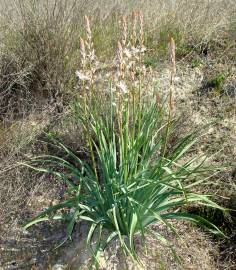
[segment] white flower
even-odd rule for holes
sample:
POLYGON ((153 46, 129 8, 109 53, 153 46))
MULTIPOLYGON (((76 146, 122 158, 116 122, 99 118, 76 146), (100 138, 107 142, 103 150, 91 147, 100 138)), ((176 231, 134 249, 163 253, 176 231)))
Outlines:
POLYGON ((118 89, 120 89, 123 93, 127 93, 128 91, 126 83, 123 81, 119 81, 121 82, 117 83, 117 85, 116 85, 118 89))
POLYGON ((130 61, 127 65, 127 69, 131 69, 130 68, 135 66, 135 61, 130 61))
POLYGON ((175 83, 176 82, 180 82, 181 80, 181 78, 176 76, 174 78, 175 83))
POLYGON ((130 49, 129 51, 126 47, 123 51, 127 58, 131 58, 132 57, 132 53, 130 51, 130 49))
POLYGON ((76 71, 76 76, 80 79, 78 80, 85 81, 90 81, 91 79, 89 76, 79 71, 76 71))
POLYGON ((134 54, 134 55, 140 52, 140 50, 138 48, 134 47, 132 47, 131 50, 132 54, 134 54))
POLYGON ((142 46, 140 49, 140 53, 144 53, 146 51, 146 47, 142 46))
POLYGON ((140 53, 144 53, 146 51, 146 47, 142 46, 143 47, 133 47, 132 46, 131 51, 134 55, 140 53))
POLYGON ((108 86, 110 87, 105 88, 105 92, 108 93, 112 93, 116 92, 116 88, 112 86, 108 86))

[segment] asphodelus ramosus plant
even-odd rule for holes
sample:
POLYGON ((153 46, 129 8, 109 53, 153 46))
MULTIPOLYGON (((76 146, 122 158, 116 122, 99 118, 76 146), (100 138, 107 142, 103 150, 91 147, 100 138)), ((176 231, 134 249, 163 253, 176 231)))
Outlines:
MULTIPOLYGON (((134 259, 138 260, 134 240, 136 234, 140 234, 145 243, 145 235, 151 232, 149 225, 155 222, 162 224, 173 230, 171 220, 187 220, 204 226, 216 233, 220 233, 218 228, 200 216, 180 211, 185 206, 189 206, 196 203, 215 208, 222 208, 211 200, 210 196, 197 193, 193 191, 194 187, 206 182, 209 177, 208 173, 214 173, 213 168, 204 166, 203 157, 196 156, 184 162, 179 162, 198 141, 197 132, 190 133, 175 142, 169 150, 168 140, 176 131, 177 123, 174 119, 168 121, 161 105, 156 103, 154 98, 142 98, 132 103, 127 93, 124 97, 122 108, 115 104, 116 100, 109 96, 111 102, 106 104, 106 113, 102 113, 99 99, 93 100, 93 107, 88 107, 88 104, 77 104, 74 108, 76 119, 84 128, 88 143, 91 147, 91 163, 82 160, 71 150, 58 141, 57 146, 65 152, 67 159, 54 156, 45 156, 36 158, 31 162, 54 165, 57 170, 52 167, 48 168, 38 168, 33 165, 28 165, 39 171, 54 174, 68 185, 69 198, 61 203, 51 207, 39 215, 25 226, 25 229, 39 222, 48 220, 59 219, 68 221, 67 232, 70 239, 75 223, 85 220, 90 228, 87 238, 87 245, 94 258, 99 262, 99 252, 103 251, 113 239, 118 238, 122 249, 134 259), (94 234, 96 234, 96 248, 92 243, 94 234), (102 236, 106 234, 106 239, 102 236)), ((170 245, 163 235, 156 231, 155 235, 161 242, 170 245)))
POLYGON ((205 158, 196 154, 187 159, 187 153, 198 143, 201 136, 195 130, 175 140, 171 140, 177 132, 178 123, 166 102, 156 98, 156 94, 145 91, 145 85, 140 79, 134 88, 132 82, 125 84, 121 81, 118 88, 111 79, 109 91, 99 91, 93 86, 90 92, 83 94, 72 108, 73 116, 83 131, 88 151, 90 155, 90 161, 80 159, 76 153, 60 142, 56 142, 57 147, 64 151, 66 158, 51 155, 47 155, 36 158, 26 165, 38 171, 54 175, 66 183, 68 190, 67 199, 60 203, 49 208, 25 225, 26 229, 39 222, 50 220, 64 220, 68 222, 67 229, 67 239, 71 238, 75 224, 85 220, 88 225, 87 246, 95 262, 99 265, 99 256, 114 239, 118 239, 122 250, 136 261, 139 261, 135 244, 135 236, 139 235, 145 245, 146 235, 150 233, 160 240, 164 245, 172 246, 161 232, 151 230, 149 224, 158 223, 175 232, 172 220, 180 220, 189 221, 205 227, 215 233, 221 234, 219 229, 201 216, 183 211, 193 204, 198 204, 224 210, 211 200, 211 196, 198 193, 199 187, 207 182, 216 169, 206 165, 205 158))

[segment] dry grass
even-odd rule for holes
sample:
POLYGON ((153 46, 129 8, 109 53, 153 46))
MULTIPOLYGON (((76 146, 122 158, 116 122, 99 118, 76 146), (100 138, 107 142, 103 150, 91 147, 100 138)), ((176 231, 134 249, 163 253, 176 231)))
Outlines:
MULTIPOLYGON (((234 145, 236 140, 235 75, 235 25, 236 5, 235 1, 221 0, 205 0, 195 1, 191 0, 171 1, 162 0, 146 1, 121 1, 114 5, 111 1, 59 1, 55 0, 33 1, 19 0, 5 1, 1 0, 0 35, 0 197, 1 204, 0 213, 0 267, 14 269, 29 269, 34 265, 40 269, 44 269, 56 261, 54 252, 45 253, 63 236, 63 232, 55 235, 55 239, 50 237, 50 232, 55 230, 52 225, 44 229, 40 226, 30 235, 25 237, 19 229, 22 222, 62 196, 64 189, 52 180, 17 167, 12 170, 8 170, 21 159, 42 151, 48 150, 34 141, 42 137, 44 131, 54 132, 75 149, 80 132, 74 126, 72 121, 65 119, 61 120, 61 113, 67 111, 67 106, 77 95, 77 82, 74 75, 80 59, 80 36, 85 34, 82 26, 84 14, 88 14, 92 22, 93 42, 99 56, 106 61, 115 51, 120 34, 121 14, 129 15, 134 10, 142 10, 145 18, 145 30, 144 37, 147 48, 146 65, 153 67, 153 78, 157 78, 158 88, 164 92, 168 90, 170 74, 169 66, 163 63, 167 56, 169 37, 173 35, 177 44, 177 71, 174 96, 176 103, 176 109, 180 114, 188 112, 189 126, 195 126, 213 120, 219 120, 206 140, 205 147, 201 146, 196 151, 202 152, 222 150, 213 161, 219 164, 226 162, 235 162, 236 150, 234 145), (226 71, 226 79, 219 94, 215 88, 210 88, 206 81, 210 81, 226 71), (22 247, 24 252, 19 252, 22 247), (17 246, 18 251, 13 250, 17 246)), ((225 241, 217 247, 214 240, 193 228, 183 227, 184 247, 177 243, 178 249, 185 261, 186 269, 235 269, 236 259, 234 254, 235 248, 230 241, 225 241), (193 237, 196 233, 200 236, 197 240, 193 237), (186 248, 186 242, 192 243, 186 248)), ((235 209, 236 180, 231 167, 220 179, 216 179, 209 191, 216 193, 224 204, 235 209)), ((151 256, 143 255, 147 262, 151 261, 152 269, 178 269, 165 248, 158 255, 154 251, 159 248, 157 243, 150 242, 151 256)), ((232 212, 230 233, 235 234, 235 216, 232 212)), ((223 226, 227 222, 223 220, 223 226)))
POLYGON ((73 0, 67 1, 46 0, 40 1, 6 1, 2 6, 0 36, 0 55, 1 67, 0 78, 1 86, 0 90, 1 94, 0 100, 1 114, 6 113, 12 106, 18 114, 28 110, 40 100, 45 102, 59 100, 64 103, 68 102, 68 94, 74 91, 75 83, 73 76, 79 61, 79 37, 83 32, 83 18, 86 12, 92 20, 94 38, 94 43, 99 55, 106 59, 114 52, 119 36, 120 14, 130 14, 132 10, 142 10, 145 18, 145 40, 148 47, 148 63, 157 61, 166 54, 170 36, 174 37, 177 43, 177 55, 182 57, 196 52, 200 54, 211 54, 215 47, 225 51, 231 51, 232 46, 235 36, 234 20, 236 12, 236 6, 233 1, 218 0, 210 1, 203 0, 199 1, 165 1, 161 0, 149 1, 130 1, 113 4, 108 1, 99 2, 95 1, 77 1, 73 0))

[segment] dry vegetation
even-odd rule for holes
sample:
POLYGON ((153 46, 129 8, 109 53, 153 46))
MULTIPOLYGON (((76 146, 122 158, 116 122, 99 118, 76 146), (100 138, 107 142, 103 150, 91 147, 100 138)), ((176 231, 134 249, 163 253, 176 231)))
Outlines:
MULTIPOLYGON (((166 96, 169 92, 171 65, 169 59, 169 41, 172 36, 176 42, 177 71, 174 78, 174 108, 177 115, 181 116, 183 120, 176 137, 188 130, 210 122, 214 122, 208 133, 190 155, 206 153, 215 153, 209 162, 216 165, 231 164, 225 170, 211 179, 211 183, 205 186, 203 192, 215 194, 215 200, 231 210, 224 214, 218 211, 210 211, 202 207, 192 207, 189 211, 205 216, 225 232, 227 238, 216 238, 199 228, 178 221, 176 225, 181 235, 181 239, 175 238, 170 231, 158 227, 153 229, 163 230, 169 240, 173 238, 178 253, 183 260, 184 269, 236 269, 236 218, 235 214, 236 206, 236 74, 236 4, 234 0, 185 0, 175 1, 167 0, 137 1, 101 1, 49 0, 35 1, 18 0, 7 1, 1 0, 0 37, 0 269, 57 269, 55 265, 66 265, 65 269, 77 269, 78 265, 85 264, 87 257, 83 243, 79 241, 86 233, 86 229, 76 227, 73 237, 74 241, 56 250, 52 249, 66 236, 64 223, 39 224, 25 233, 20 226, 49 206, 57 203, 64 199, 66 186, 53 177, 19 166, 18 162, 26 160, 41 153, 63 155, 48 144, 51 137, 58 138, 82 158, 87 159, 87 152, 81 130, 71 117, 71 104, 80 97, 81 88, 75 75, 81 62, 81 47, 80 36, 85 37, 84 16, 89 15, 93 36, 93 44, 98 57, 104 63, 98 68, 102 75, 113 70, 109 60, 115 58, 118 40, 122 37, 122 16, 126 15, 131 20, 133 10, 141 10, 145 20, 144 42, 146 46, 143 62, 147 71, 147 83, 155 84, 161 96, 166 96)), ((139 255, 150 269, 180 269, 167 248, 160 246, 159 242, 150 238, 147 251, 143 251, 141 244, 137 241, 139 255)), ((127 264, 115 242, 105 255, 106 263, 103 269, 135 269, 134 265, 128 260, 127 264)), ((128 30, 133 28, 128 24, 128 30)))

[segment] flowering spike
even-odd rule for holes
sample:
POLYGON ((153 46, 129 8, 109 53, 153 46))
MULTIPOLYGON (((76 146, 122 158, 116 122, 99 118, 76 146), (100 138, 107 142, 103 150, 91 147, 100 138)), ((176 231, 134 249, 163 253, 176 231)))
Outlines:
POLYGON ((173 96, 174 84, 174 79, 176 72, 176 47, 174 39, 171 36, 170 45, 170 54, 172 66, 171 77, 171 82, 170 93, 169 106, 171 111, 173 110, 174 104, 173 96))
POLYGON ((123 16, 122 19, 122 45, 125 46, 127 41, 127 21, 126 16, 123 16))
POLYGON ((81 59, 82 67, 84 68, 86 65, 86 52, 84 40, 81 38, 80 39, 80 49, 81 59))
POLYGON ((124 60, 123 49, 121 44, 118 40, 117 58, 118 59, 119 71, 122 78, 124 77, 124 60))
POLYGON ((174 78, 176 71, 176 47, 174 39, 171 36, 170 45, 170 52, 172 67, 172 75, 174 78))
POLYGON ((140 29, 140 38, 139 36, 140 40, 140 46, 143 47, 144 47, 144 18, 142 12, 139 12, 140 29))
POLYGON ((91 42, 92 38, 92 35, 90 26, 90 22, 88 16, 85 15, 85 21, 86 25, 85 23, 87 38, 88 42, 91 42))
POLYGON ((134 11, 132 14, 132 43, 134 44, 131 44, 135 47, 137 39, 137 34, 136 30, 137 24, 137 12, 134 11))

